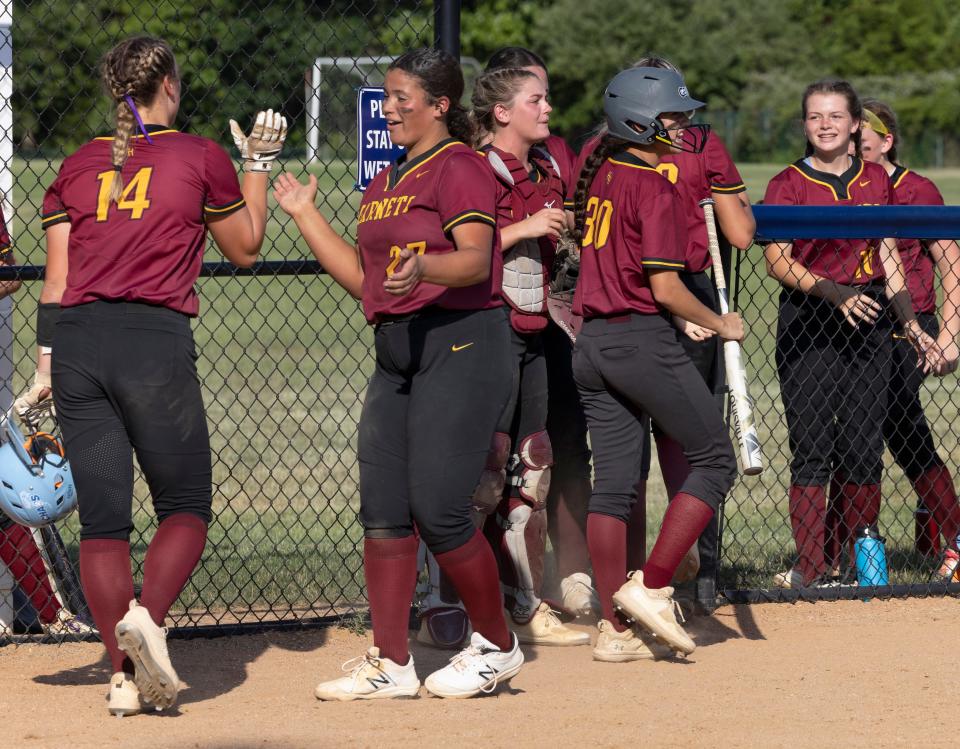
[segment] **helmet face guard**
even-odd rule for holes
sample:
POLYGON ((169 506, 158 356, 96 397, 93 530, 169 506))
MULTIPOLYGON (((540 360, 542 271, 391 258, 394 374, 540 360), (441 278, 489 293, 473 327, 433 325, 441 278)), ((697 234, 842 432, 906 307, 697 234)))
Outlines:
POLYGON ((681 127, 672 127, 665 130, 667 137, 662 139, 659 134, 653 137, 657 140, 663 142, 671 146, 674 150, 687 153, 698 154, 702 152, 706 145, 711 128, 710 124, 688 124, 681 127))

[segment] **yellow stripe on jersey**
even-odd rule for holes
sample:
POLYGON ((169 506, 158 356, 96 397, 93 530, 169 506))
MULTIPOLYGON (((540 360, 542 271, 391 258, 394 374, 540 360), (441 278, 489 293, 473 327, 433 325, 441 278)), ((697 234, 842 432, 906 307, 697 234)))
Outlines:
POLYGON ((794 164, 790 164, 789 166, 797 171, 801 176, 810 181, 825 187, 830 190, 835 201, 840 200, 833 186, 828 183, 816 179, 808 175, 802 170, 794 164))
MULTIPOLYGON (((174 129, 163 129, 148 133, 151 136, 180 132, 178 130, 174 129)), ((110 141, 114 140, 114 136, 97 136, 92 140, 103 141, 110 141)), ((130 137, 134 138, 144 138, 144 136, 141 132, 140 134, 135 134, 130 137)))
POLYGON ((245 206, 245 199, 241 198, 241 199, 232 204, 220 207, 208 206, 204 205, 204 211, 208 213, 218 214, 231 212, 245 206))
POLYGON ((607 159, 610 163, 615 164, 620 166, 624 166, 632 168, 643 169, 656 172, 657 170, 654 168, 649 166, 629 163, 627 162, 619 161, 611 157, 607 159))
POLYGON ((898 187, 904 178, 911 170, 904 168, 903 173, 898 177, 896 181, 893 185, 894 189, 898 187))
POLYGON ((395 184, 386 188, 384 192, 389 192, 395 189, 409 176, 419 171, 422 166, 426 164, 438 155, 451 147, 464 144, 461 141, 455 140, 440 148, 434 153, 429 156, 422 161, 415 164, 399 178, 395 184))
POLYGON ((740 183, 735 185, 711 185, 711 190, 715 192, 726 193, 734 193, 743 191, 746 189, 744 183, 740 183))
POLYGON ((492 226, 496 226, 495 220, 489 215, 481 211, 468 211, 456 216, 445 224, 442 228, 443 232, 446 233, 456 226, 466 222, 476 221, 488 224, 492 226))
POLYGON ((847 194, 849 199, 850 191, 850 187, 852 187, 853 183, 859 179, 862 174, 864 169, 865 161, 861 159, 860 162, 860 167, 856 174, 848 181, 847 186, 847 194))
POLYGON ((641 264, 645 266, 664 268, 668 268, 683 269, 686 265, 682 262, 677 262, 658 259, 647 259, 641 260, 641 264))
POLYGON ((69 217, 66 211, 56 213, 41 217, 41 225, 44 229, 52 225, 66 221, 69 221, 69 217))

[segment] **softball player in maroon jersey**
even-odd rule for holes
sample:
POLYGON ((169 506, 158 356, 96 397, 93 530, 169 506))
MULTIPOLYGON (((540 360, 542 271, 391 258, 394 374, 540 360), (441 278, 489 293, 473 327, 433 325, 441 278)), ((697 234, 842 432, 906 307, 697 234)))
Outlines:
MULTIPOLYGON (((942 531, 947 548, 940 576, 949 582, 956 577, 958 563, 957 536, 960 531, 960 513, 952 475, 937 450, 921 404, 919 393, 924 374, 916 353, 899 330, 893 333, 893 358, 884 431, 886 444, 916 491, 918 499, 918 538, 922 550, 933 550, 939 541, 937 527, 942 531), (934 523, 933 532, 928 535, 928 525, 931 514, 934 523)), ((942 360, 935 371, 941 375, 955 370, 960 353, 956 342, 960 331, 960 249, 955 241, 900 240, 898 245, 915 314, 921 327, 934 338, 942 360), (936 311, 935 267, 939 274, 943 295, 940 315, 942 326, 938 322, 936 311)), ((898 163, 899 132, 895 114, 887 104, 874 100, 865 100, 861 144, 864 159, 881 165, 892 180, 896 204, 904 205, 943 205, 943 198, 933 182, 898 163)))
POLYGON ((496 184, 482 157, 471 148, 473 126, 459 102, 464 84, 459 64, 444 51, 424 49, 403 54, 387 70, 383 111, 393 141, 408 150, 396 165, 379 173, 365 192, 359 211, 356 249, 335 233, 315 208, 316 179, 303 186, 286 174, 274 185, 278 202, 295 220, 315 256, 331 276, 362 302, 368 321, 375 326, 376 367, 367 390, 359 428, 360 513, 365 532, 364 567, 374 633, 374 646, 354 662, 348 676, 319 684, 315 695, 322 700, 370 699, 416 695, 420 685, 407 642, 408 615, 417 577, 417 530, 464 603, 474 630, 470 645, 425 681, 428 691, 441 697, 465 697, 488 691, 517 674, 524 660, 516 639, 506 627, 494 553, 472 520, 473 495, 487 461, 494 429, 510 395, 509 329, 499 291, 502 271, 496 220, 496 184))
MULTIPOLYGON (((774 582, 787 588, 822 584, 829 571, 824 554, 826 490, 832 479, 838 484, 847 527, 856 528, 876 523, 879 515, 884 421, 891 361, 891 322, 883 310, 889 304, 913 344, 927 352, 934 342, 921 329, 912 310, 899 254, 893 240, 798 240, 791 243, 771 243, 764 249, 769 274, 781 283, 776 358, 792 453, 789 510, 799 558, 796 569, 777 575, 774 582)), ((862 108, 855 90, 845 81, 827 80, 810 85, 801 99, 808 154, 777 175, 769 182, 764 202, 776 205, 880 205, 894 203, 892 185, 884 168, 848 154, 851 141, 859 147, 862 108)))
POLYGON ((109 654, 113 671, 108 704, 111 714, 126 715, 140 710, 139 696, 160 709, 175 703, 179 684, 167 652, 163 622, 202 554, 211 513, 211 465, 208 433, 197 373, 190 320, 200 308, 194 284, 199 274, 207 229, 229 261, 246 268, 257 259, 265 228, 267 174, 284 141, 285 121, 271 112, 261 113, 249 139, 233 124, 246 165, 242 189, 230 158, 217 143, 173 129, 180 102, 180 80, 174 56, 166 41, 137 36, 120 43, 105 56, 101 76, 117 110, 114 136, 96 138, 66 159, 44 198, 42 222, 47 238, 47 266, 37 323, 41 373, 50 371, 51 347, 53 396, 77 488, 81 526, 80 571, 86 598, 109 654), (149 485, 159 525, 146 553, 140 602, 135 600, 129 548, 134 452, 149 485))
MULTIPOLYGON (((596 595, 591 583, 586 542, 586 516, 591 487, 591 457, 587 442, 587 426, 572 373, 572 342, 559 326, 551 322, 541 333, 548 377, 548 406, 547 427, 554 458, 547 503, 548 527, 563 609, 583 615, 595 613, 596 595)), ((564 206, 570 223, 577 172, 577 155, 561 136, 551 134, 541 142, 558 167, 565 190, 564 206)), ((549 93, 549 82, 546 64, 539 55, 524 47, 504 47, 493 53, 485 71, 509 68, 523 68, 540 78, 549 93)))
POLYGON ((735 312, 721 317, 700 302, 680 280, 687 248, 686 220, 677 190, 655 171, 661 157, 675 148, 703 149, 707 127, 690 125, 686 113, 703 105, 690 97, 682 78, 672 70, 634 67, 615 76, 603 96, 608 130, 582 167, 575 198, 577 232, 581 237, 581 265, 574 306, 585 320, 575 346, 573 370, 587 417, 594 457, 594 480, 587 525, 588 544, 603 615, 593 658, 606 661, 627 661, 662 655, 662 647, 648 640, 647 631, 679 653, 690 654, 696 646, 677 621, 669 583, 681 559, 706 526, 735 479, 736 463, 727 429, 707 387, 679 343, 666 314, 675 314, 733 340, 743 339, 743 324, 735 312), (643 569, 627 577, 627 522, 636 499, 648 418, 655 420, 667 434, 681 443, 692 471, 669 504, 658 539, 643 569), (629 629, 614 607, 639 622, 637 630, 629 629))
POLYGON ((513 390, 495 436, 508 448, 497 453, 509 455, 506 465, 507 488, 503 496, 492 493, 476 506, 493 515, 486 522, 487 535, 499 553, 502 579, 513 629, 521 642, 550 645, 577 645, 590 643, 587 634, 566 628, 541 597, 547 525, 545 506, 551 476, 552 450, 546 427, 548 401, 547 372, 542 333, 548 327, 547 295, 557 239, 566 222, 563 206, 564 188, 556 161, 538 145, 549 133, 550 107, 544 82, 532 72, 519 68, 500 68, 484 74, 476 81, 473 96, 473 115, 481 130, 480 140, 489 141, 481 148, 498 184, 497 217, 504 256, 503 296, 510 308, 513 390))

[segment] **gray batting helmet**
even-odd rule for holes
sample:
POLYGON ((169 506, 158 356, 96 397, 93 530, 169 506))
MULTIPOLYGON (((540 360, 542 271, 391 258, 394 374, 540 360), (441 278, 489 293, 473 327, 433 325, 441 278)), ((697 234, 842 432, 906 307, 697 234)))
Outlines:
MULTIPOLYGON (((657 139, 671 144, 671 139, 659 119, 660 115, 667 112, 688 112, 703 107, 704 103, 691 98, 681 75, 670 69, 642 67, 622 71, 611 80, 604 93, 604 107, 609 134, 630 142, 646 145, 657 139)), ((700 129, 706 126, 692 126, 700 129)))

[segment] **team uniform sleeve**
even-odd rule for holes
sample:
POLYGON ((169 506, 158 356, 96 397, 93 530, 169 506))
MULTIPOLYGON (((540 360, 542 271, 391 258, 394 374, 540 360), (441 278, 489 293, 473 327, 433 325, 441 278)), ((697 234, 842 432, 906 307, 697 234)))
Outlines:
POLYGON ((669 189, 643 195, 639 198, 638 215, 642 216, 642 236, 640 240, 640 264, 647 270, 667 270, 682 271, 685 266, 685 259, 688 236, 686 226, 686 219, 679 196, 670 185, 669 189))
MULTIPOLYGON (((70 223, 70 218, 61 197, 63 178, 63 167, 61 172, 46 191, 42 202, 41 219, 41 226, 45 230, 59 223, 70 223)), ((6 237, 6 228, 4 223, 3 233, 6 237)))
POLYGON ((768 183, 763 202, 768 205, 800 205, 802 203, 792 182, 789 178, 789 171, 784 171, 777 175, 768 183))
POLYGON ((497 189, 494 177, 481 156, 471 153, 459 153, 450 157, 443 167, 443 172, 437 183, 436 203, 444 234, 448 233, 455 227, 465 223, 474 222, 484 223, 496 229, 497 201, 497 189))
POLYGON ((204 215, 210 219, 228 215, 244 207, 245 203, 240 187, 234 164, 224 149, 214 142, 209 141, 204 155, 204 186, 205 190, 204 201, 204 215))
POLYGON ((929 206, 940 206, 944 205, 944 200, 939 190, 933 182, 926 178, 920 178, 917 182, 913 189, 910 201, 912 205, 929 206))
POLYGON ((743 192, 747 189, 741 176, 728 152, 720 138, 712 134, 708 140, 704 155, 706 175, 712 192, 723 194, 733 194, 743 192))

